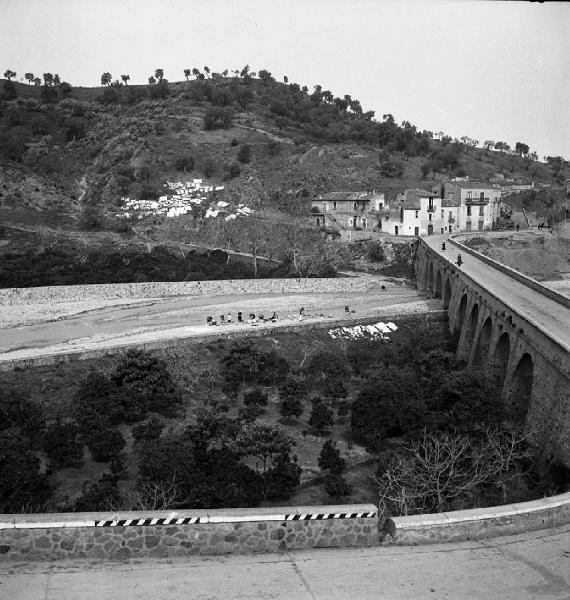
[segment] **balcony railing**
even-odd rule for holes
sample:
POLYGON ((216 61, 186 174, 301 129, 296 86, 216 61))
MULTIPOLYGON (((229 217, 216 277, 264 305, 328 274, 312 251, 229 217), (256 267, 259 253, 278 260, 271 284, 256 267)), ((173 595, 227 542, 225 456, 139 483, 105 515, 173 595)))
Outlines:
POLYGON ((451 223, 455 223, 456 219, 450 214, 448 218, 448 222, 451 223))
POLYGON ((465 200, 466 204, 471 205, 484 204, 488 204, 490 199, 488 198, 490 197, 478 197, 474 198, 466 198, 465 200))

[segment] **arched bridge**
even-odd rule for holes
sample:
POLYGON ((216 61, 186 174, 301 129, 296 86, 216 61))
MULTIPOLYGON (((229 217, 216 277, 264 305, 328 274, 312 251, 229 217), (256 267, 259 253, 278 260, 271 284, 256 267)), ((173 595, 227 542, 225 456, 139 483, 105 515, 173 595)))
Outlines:
POLYGON ((558 458, 570 467, 570 302, 530 280, 476 253, 469 252, 442 236, 430 236, 419 240, 416 263, 418 288, 430 296, 441 298, 444 308, 448 310, 450 331, 459 337, 457 356, 473 368, 484 370, 498 381, 507 410, 514 419, 524 423, 527 430, 539 445, 545 459, 558 458), (464 263, 459 268, 455 263, 459 251, 464 263), (445 251, 440 247, 445 238, 447 246, 445 251))

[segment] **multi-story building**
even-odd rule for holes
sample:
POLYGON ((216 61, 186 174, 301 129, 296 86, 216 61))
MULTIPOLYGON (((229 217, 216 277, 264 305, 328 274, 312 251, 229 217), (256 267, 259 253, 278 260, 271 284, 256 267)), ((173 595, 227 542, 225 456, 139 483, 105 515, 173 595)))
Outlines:
POLYGON ((457 207, 457 220, 456 227, 452 231, 492 230, 497 226, 500 214, 501 189, 497 186, 480 182, 444 182, 442 185, 441 196, 449 205, 457 207))
POLYGON ((457 207, 435 192, 418 189, 408 189, 397 195, 395 201, 390 204, 389 211, 385 211, 383 218, 379 225, 381 230, 392 235, 399 236, 404 235, 409 236, 428 235, 449 233, 457 230, 457 207))
POLYGON ((384 193, 371 192, 331 192, 320 196, 312 201, 311 209, 312 219, 317 226, 331 227, 335 229, 364 229, 376 227, 379 213, 385 205, 384 193))

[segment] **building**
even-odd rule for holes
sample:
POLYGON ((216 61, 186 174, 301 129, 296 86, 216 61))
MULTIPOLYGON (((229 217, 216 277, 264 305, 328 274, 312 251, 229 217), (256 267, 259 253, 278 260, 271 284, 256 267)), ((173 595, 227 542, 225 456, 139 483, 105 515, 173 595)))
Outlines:
POLYGON ((457 221, 452 231, 492 230, 496 228, 500 215, 501 189, 497 186, 481 182, 443 182, 441 193, 442 201, 450 207, 456 207, 457 221))
POLYGON ((379 213, 383 208, 385 203, 384 194, 373 191, 371 192, 331 192, 320 196, 313 200, 311 206, 312 219, 315 225, 329 227, 336 229, 364 229, 376 227, 379 213))
POLYGON ((457 231, 457 207, 435 192, 419 189, 408 189, 397 195, 395 201, 390 204, 389 211, 385 211, 384 216, 379 226, 383 232, 396 236, 411 236, 441 234, 457 231))

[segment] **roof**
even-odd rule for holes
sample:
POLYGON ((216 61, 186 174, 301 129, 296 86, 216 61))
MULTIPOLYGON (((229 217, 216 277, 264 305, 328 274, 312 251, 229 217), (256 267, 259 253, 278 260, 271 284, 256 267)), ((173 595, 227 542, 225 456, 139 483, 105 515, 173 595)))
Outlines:
POLYGON ((479 189, 483 190, 488 189, 497 189, 497 186, 488 182, 464 181, 460 181, 456 182, 450 182, 448 185, 456 186, 463 189, 479 189))
POLYGON ((337 201, 369 201, 375 197, 383 197, 384 195, 380 193, 367 191, 363 192, 330 192, 322 195, 317 198, 318 200, 337 201))
POLYGON ((446 197, 442 199, 441 204, 442 208, 446 208, 455 207, 459 206, 460 202, 452 198, 446 197))
POLYGON ((421 198, 438 196, 432 192, 420 189, 407 189, 402 193, 397 195, 396 200, 396 204, 403 207, 406 210, 421 210, 421 198))

